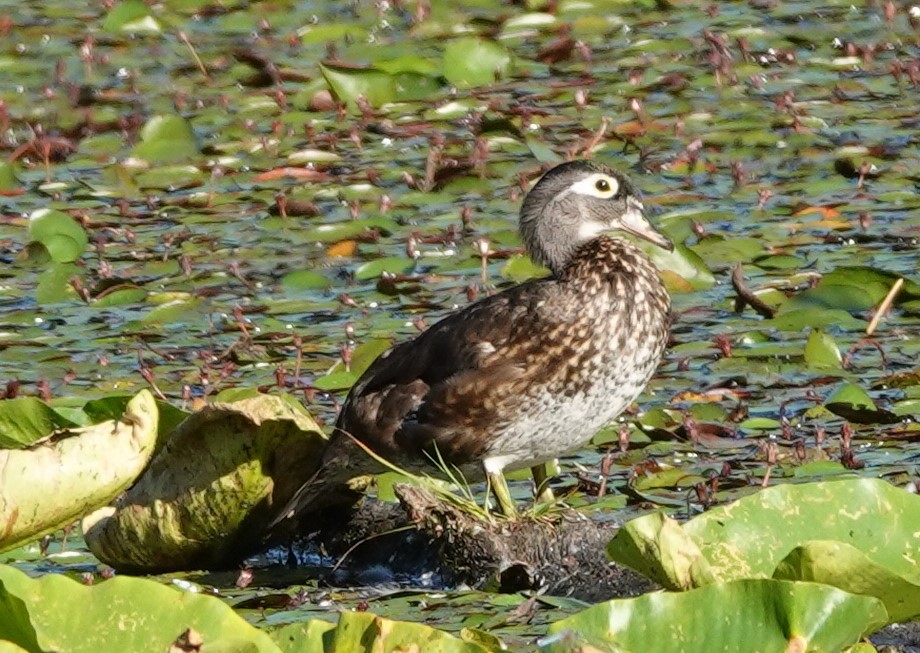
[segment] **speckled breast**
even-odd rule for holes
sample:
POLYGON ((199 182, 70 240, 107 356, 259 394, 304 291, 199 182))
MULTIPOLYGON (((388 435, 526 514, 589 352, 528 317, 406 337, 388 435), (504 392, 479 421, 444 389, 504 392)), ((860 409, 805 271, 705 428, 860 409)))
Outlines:
MULTIPOLYGON (((613 274, 605 284, 575 284, 572 290, 580 299, 575 308, 579 313, 569 321, 570 328, 561 334, 568 356, 550 357, 542 374, 536 375, 543 381, 532 385, 521 399, 515 420, 506 425, 488 447, 486 457, 494 466, 516 468, 528 466, 559 456, 588 441, 601 429, 611 423, 640 395, 657 368, 667 343, 669 298, 653 265, 639 252, 640 258, 633 260, 627 274, 613 274)), ((556 339, 548 339, 544 347, 559 348, 556 339)))

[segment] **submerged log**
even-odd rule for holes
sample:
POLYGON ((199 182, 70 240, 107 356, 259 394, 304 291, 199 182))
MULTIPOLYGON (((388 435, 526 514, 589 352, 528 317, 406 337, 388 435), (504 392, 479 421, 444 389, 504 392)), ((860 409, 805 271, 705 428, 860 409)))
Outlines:
POLYGON ((322 549, 334 558, 345 556, 345 561, 327 580, 333 584, 372 584, 400 576, 420 576, 435 574, 445 585, 465 585, 489 591, 513 592, 531 590, 594 602, 611 598, 637 595, 655 588, 648 580, 629 569, 614 564, 606 559, 605 547, 618 528, 613 524, 596 522, 573 510, 560 511, 549 518, 526 518, 488 521, 441 500, 425 489, 414 485, 401 484, 394 487, 400 505, 366 501, 351 515, 327 515, 316 523, 323 523, 318 540, 322 549))

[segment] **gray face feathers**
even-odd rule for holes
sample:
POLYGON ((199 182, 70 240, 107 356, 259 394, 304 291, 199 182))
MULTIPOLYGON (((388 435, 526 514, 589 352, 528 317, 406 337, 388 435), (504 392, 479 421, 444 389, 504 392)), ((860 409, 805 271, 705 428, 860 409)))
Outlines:
POLYGON ((528 252, 535 261, 550 268, 558 276, 579 246, 605 233, 618 230, 632 234, 670 250, 673 246, 670 241, 653 227, 644 216, 643 206, 631 181, 624 175, 602 165, 584 161, 574 161, 559 165, 545 173, 524 199, 520 217, 520 233, 528 252))

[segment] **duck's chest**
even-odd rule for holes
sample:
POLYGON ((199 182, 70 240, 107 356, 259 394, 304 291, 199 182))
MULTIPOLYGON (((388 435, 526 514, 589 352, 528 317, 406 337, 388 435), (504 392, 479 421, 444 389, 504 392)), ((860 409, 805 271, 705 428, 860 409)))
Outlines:
POLYGON ((578 314, 545 343, 545 359, 540 363, 539 352, 535 352, 534 364, 540 371, 533 377, 538 381, 529 386, 520 398, 515 420, 506 426, 490 448, 490 456, 503 456, 511 466, 521 466, 558 456, 587 441, 599 430, 610 423, 639 396, 653 374, 661 358, 667 338, 667 307, 645 295, 653 290, 640 285, 625 290, 614 288, 580 307, 578 314))

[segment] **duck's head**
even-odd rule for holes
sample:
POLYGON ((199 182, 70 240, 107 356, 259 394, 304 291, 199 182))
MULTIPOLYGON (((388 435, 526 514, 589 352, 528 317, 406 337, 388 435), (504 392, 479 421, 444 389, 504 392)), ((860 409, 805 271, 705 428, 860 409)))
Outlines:
POLYGON ((525 197, 520 216, 520 232, 526 248, 532 259, 559 275, 579 246, 603 234, 620 231, 635 235, 670 251, 674 248, 670 240, 654 228, 644 215, 644 209, 634 185, 625 175, 600 164, 586 161, 573 161, 558 165, 544 174, 525 197))

